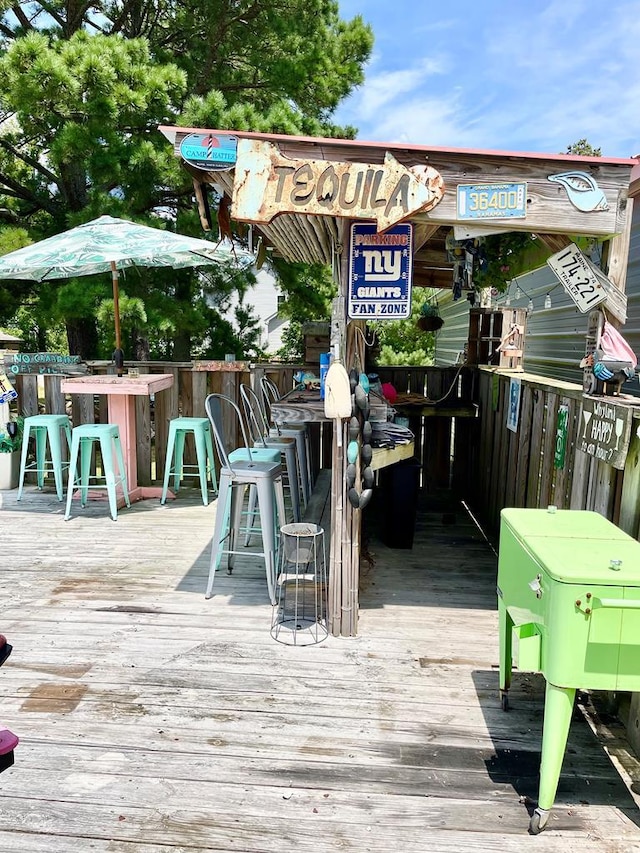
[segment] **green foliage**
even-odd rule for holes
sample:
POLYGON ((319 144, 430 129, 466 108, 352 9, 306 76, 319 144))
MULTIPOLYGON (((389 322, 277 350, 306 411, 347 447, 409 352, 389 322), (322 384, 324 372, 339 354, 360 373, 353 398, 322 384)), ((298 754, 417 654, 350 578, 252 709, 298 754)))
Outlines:
POLYGON ((326 265, 294 263, 275 257, 271 263, 272 270, 276 276, 280 287, 286 299, 279 308, 279 312, 282 317, 294 319, 299 322, 310 321, 322 321, 331 317, 331 303, 337 292, 337 285, 333 280, 330 268, 326 265))
POLYGON ((525 232, 507 232, 499 234, 491 235, 482 238, 482 252, 486 260, 484 265, 474 265, 473 278, 474 285, 478 288, 494 288, 500 292, 505 292, 511 280, 516 276, 542 265, 551 253, 544 243, 533 235, 525 232))
POLYGON ((281 346, 276 353, 276 357, 284 362, 295 363, 304 361, 304 343, 303 324, 296 320, 292 319, 287 325, 282 334, 281 339, 281 346))
POLYGON ((377 321, 371 324, 380 344, 380 351, 376 361, 380 366, 397 365, 406 365, 427 366, 433 364, 435 348, 435 333, 421 331, 417 325, 418 319, 429 311, 425 306, 433 305, 434 294, 430 289, 413 288, 411 314, 407 319, 395 321, 377 321))
POLYGON ((5 424, 0 424, 0 453, 10 453, 21 449, 24 429, 24 416, 18 416, 12 420, 16 423, 16 435, 10 436, 5 430, 5 424))
MULTIPOLYGON (((194 207, 192 181, 157 128, 164 123, 281 133, 354 137, 355 129, 334 127, 330 119, 338 103, 361 83, 372 46, 372 33, 359 16, 349 21, 340 20, 338 0, 186 0, 180 3, 107 0, 99 6, 36 1, 13 4, 0 2, 0 117, 0 221, 23 232, 0 231, 0 253, 47 236, 105 213, 141 221, 155 213, 172 217, 179 232, 202 235, 194 207)), ((125 351, 128 357, 141 337, 158 357, 188 358, 191 351, 258 351, 249 315, 241 315, 240 344, 220 319, 221 305, 214 307, 217 286, 223 304, 235 277, 222 275, 202 289, 199 275, 188 270, 172 277, 158 272, 126 281, 126 296, 143 302, 125 305, 125 351)), ((20 306, 33 314, 32 326, 42 342, 50 326, 64 319, 71 348, 88 359, 109 350, 109 280, 86 283, 84 294, 73 284, 0 283, 0 323, 14 317, 20 306)), ((327 305, 325 276, 299 268, 283 276, 293 315, 300 307, 322 313, 327 305), (301 295, 316 282, 321 294, 301 295)))
POLYGON ((568 146, 565 153, 586 156, 591 156, 598 157, 602 156, 601 148, 593 148, 586 138, 583 138, 568 146))

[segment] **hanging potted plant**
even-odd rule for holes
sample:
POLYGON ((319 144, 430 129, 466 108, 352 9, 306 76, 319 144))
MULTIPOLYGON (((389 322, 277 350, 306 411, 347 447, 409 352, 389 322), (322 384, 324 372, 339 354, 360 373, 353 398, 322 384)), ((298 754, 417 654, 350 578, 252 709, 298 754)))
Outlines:
POLYGON ((416 325, 423 331, 428 332, 434 332, 440 329, 445 321, 440 317, 437 305, 427 302, 422 305, 419 318, 416 325))
POLYGON ((0 490, 17 488, 19 475, 20 459, 20 453, 22 445, 24 418, 20 416, 0 426, 0 490))

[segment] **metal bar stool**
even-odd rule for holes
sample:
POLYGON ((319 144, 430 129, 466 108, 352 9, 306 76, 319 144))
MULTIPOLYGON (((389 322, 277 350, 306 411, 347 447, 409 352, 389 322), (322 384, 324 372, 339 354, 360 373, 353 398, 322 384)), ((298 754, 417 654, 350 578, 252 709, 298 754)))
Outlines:
POLYGON ((281 529, 281 540, 279 566, 277 578, 277 600, 273 610, 271 636, 279 642, 290 645, 309 645, 319 643, 328 636, 327 618, 328 602, 324 529, 316 524, 303 522, 284 525, 281 529))
POLYGON ((74 473, 80 460, 80 474, 79 485, 81 496, 81 506, 86 506, 89 489, 106 489, 108 496, 112 520, 117 520, 117 496, 116 487, 120 483, 126 505, 130 506, 127 484, 126 472, 118 428, 117 424, 84 424, 73 428, 72 433, 70 468, 66 507, 65 520, 71 518, 71 506, 74 488, 74 473), (90 474, 92 449, 95 442, 99 442, 102 465, 102 477, 90 474), (114 462, 117 462, 118 472, 116 475, 114 462), (103 483, 94 482, 103 478, 103 483))
POLYGON ((268 424, 259 397, 249 385, 242 383, 240 387, 240 394, 250 434, 255 447, 279 449, 284 459, 291 502, 293 521, 298 523, 301 519, 300 486, 299 474, 300 466, 297 454, 296 441, 292 438, 277 436, 270 436, 268 424))
POLYGON ((210 421, 221 466, 216 514, 213 534, 209 576, 205 595, 206 599, 212 596, 215 574, 220 565, 223 555, 227 554, 229 575, 233 569, 235 556, 242 553, 237 547, 244 496, 247 486, 255 486, 259 510, 262 541, 262 557, 265 563, 265 571, 270 602, 275 603, 275 577, 278 542, 276 532, 279 524, 285 517, 281 462, 259 461, 253 457, 254 449, 250 448, 247 434, 240 410, 233 401, 221 394, 210 394, 205 401, 205 410, 210 421), (243 458, 231 458, 226 445, 224 433, 224 408, 236 418, 244 441, 243 458))
POLYGON ((53 472, 58 500, 63 501, 63 470, 69 469, 69 462, 63 461, 61 434, 65 435, 68 452, 71 447, 71 426, 67 415, 41 414, 25 418, 17 500, 21 500, 25 474, 30 473, 36 473, 38 490, 43 488, 45 476, 53 472), (35 443, 35 461, 27 465, 29 439, 33 436, 35 443), (49 445, 50 457, 47 459, 46 450, 47 440, 49 445))
POLYGON ((161 503, 165 505, 170 478, 173 474, 173 491, 177 493, 184 473, 198 471, 203 503, 208 506, 208 480, 210 475, 213 492, 217 491, 217 484, 215 470, 213 448, 210 425, 208 418, 188 417, 179 417, 170 420, 167 446, 165 474, 161 499, 161 503), (183 463, 186 434, 194 435, 197 464, 183 463))
POLYGON ((275 383, 266 376, 262 376, 260 383, 265 411, 269 420, 273 425, 270 429, 270 434, 294 438, 296 441, 298 458, 300 462, 300 469, 301 489, 305 507, 307 506, 312 492, 314 479, 312 469, 309 430, 305 423, 276 423, 271 412, 271 404, 281 399, 278 388, 275 383))

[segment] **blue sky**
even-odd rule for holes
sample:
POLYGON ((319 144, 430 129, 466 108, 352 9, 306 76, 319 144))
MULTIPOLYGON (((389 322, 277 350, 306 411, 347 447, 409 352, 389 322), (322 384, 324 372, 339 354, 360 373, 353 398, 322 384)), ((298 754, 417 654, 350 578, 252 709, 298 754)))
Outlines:
POLYGON ((558 153, 584 137, 606 157, 630 157, 640 152, 640 0, 468 0, 339 0, 341 17, 348 19, 359 13, 374 29, 375 42, 364 85, 341 105, 335 116, 337 123, 357 126, 360 140, 398 142, 450 147, 558 153))

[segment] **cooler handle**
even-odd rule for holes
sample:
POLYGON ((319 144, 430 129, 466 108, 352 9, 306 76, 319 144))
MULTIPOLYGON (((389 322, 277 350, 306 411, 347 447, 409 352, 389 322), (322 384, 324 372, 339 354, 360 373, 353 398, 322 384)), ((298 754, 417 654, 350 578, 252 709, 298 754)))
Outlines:
POLYGON ((593 602, 593 607, 624 609, 636 609, 640 610, 640 600, 633 600, 610 598, 600 598, 594 597, 593 602))

